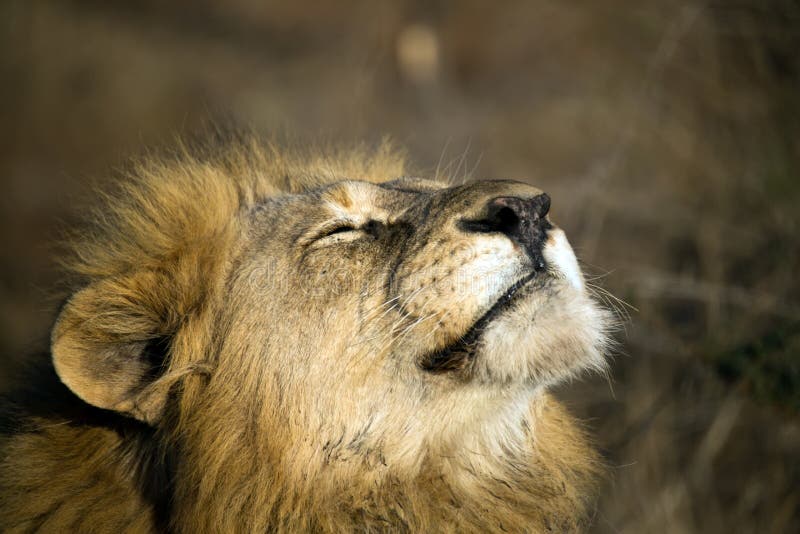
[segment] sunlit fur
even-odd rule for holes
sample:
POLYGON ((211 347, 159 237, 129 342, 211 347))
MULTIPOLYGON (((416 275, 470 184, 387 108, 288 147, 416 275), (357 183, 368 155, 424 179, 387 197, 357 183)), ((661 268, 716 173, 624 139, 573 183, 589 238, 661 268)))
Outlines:
POLYGON ((0 442, 0 526, 5 531, 36 529, 116 531, 252 532, 281 531, 559 532, 581 530, 588 523, 600 464, 579 426, 545 390, 586 368, 602 369, 609 317, 586 293, 573 253, 560 230, 554 229, 544 246, 548 269, 528 284, 510 306, 485 326, 470 356, 458 368, 435 373, 420 367, 425 357, 457 342, 530 266, 526 254, 505 235, 464 233, 457 221, 480 216, 485 200, 499 195, 537 196, 539 190, 513 182, 485 182, 456 186, 405 177, 404 159, 389 147, 297 153, 245 141, 218 151, 143 162, 107 196, 92 223, 73 238, 66 266, 79 279, 52 332, 53 362, 61 380, 85 402, 136 419, 133 429, 79 424, 56 418, 28 419, 0 442), (155 503, 143 493, 144 463, 169 458, 167 502, 155 503), (163 364, 144 357, 152 340, 167 340, 167 356, 163 364), (363 230, 370 220, 378 230, 363 230))

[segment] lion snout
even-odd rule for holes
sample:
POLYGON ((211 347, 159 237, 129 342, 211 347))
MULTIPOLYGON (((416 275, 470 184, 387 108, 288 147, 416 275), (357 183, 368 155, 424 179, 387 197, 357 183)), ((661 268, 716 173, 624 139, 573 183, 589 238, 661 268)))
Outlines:
POLYGON ((467 218, 462 219, 459 226, 466 232, 479 233, 499 233, 504 235, 517 245, 523 249, 532 262, 534 269, 539 270, 544 268, 545 264, 542 254, 542 250, 548 230, 553 227, 547 217, 550 207, 550 197, 546 193, 542 193, 537 190, 535 194, 494 196, 489 198, 480 212, 480 217, 471 219, 467 218))

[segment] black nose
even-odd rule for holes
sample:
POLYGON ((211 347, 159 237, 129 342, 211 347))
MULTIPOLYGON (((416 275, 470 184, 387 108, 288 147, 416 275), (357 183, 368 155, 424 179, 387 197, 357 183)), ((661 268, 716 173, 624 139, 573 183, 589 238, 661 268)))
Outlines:
POLYGON ((542 223, 550 208, 550 197, 544 193, 530 199, 524 199, 516 197, 498 197, 489 201, 487 209, 487 216, 484 222, 487 224, 487 230, 501 232, 511 237, 518 237, 519 232, 525 230, 532 225, 537 225, 542 223))
POLYGON ((542 246, 547 232, 552 226, 546 218, 550 208, 550 197, 543 193, 533 198, 507 197, 497 197, 489 200, 484 211, 485 216, 477 220, 463 222, 464 229, 468 231, 488 233, 498 232, 507 236, 524 247, 531 258, 540 259, 542 246))

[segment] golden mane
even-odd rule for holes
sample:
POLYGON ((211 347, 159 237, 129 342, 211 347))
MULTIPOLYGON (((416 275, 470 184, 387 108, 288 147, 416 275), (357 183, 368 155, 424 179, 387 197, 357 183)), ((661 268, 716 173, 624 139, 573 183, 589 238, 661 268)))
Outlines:
POLYGON ((112 182, 112 186, 96 192, 103 200, 87 219, 87 226, 67 239, 67 253, 63 263, 68 272, 87 277, 111 276, 137 268, 158 268, 164 259, 202 244, 224 230, 237 212, 275 195, 298 193, 338 180, 357 179, 376 183, 402 177, 406 170, 405 155, 390 142, 385 140, 374 147, 360 144, 345 148, 329 146, 319 148, 287 149, 274 142, 264 142, 251 135, 242 139, 220 141, 216 144, 179 141, 177 149, 164 157, 144 157, 133 163, 132 170, 112 182))

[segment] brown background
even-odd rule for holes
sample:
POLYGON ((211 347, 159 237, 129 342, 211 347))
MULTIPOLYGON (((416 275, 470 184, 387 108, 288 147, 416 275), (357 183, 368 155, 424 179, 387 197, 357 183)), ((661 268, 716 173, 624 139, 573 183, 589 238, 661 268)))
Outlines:
POLYGON ((0 9, 0 372, 47 339, 57 275, 49 244, 61 226, 79 215, 77 199, 131 156, 219 120, 308 139, 376 140, 387 134, 407 148, 421 174, 441 168, 458 177, 504 177, 528 180, 552 193, 554 217, 566 228, 594 281, 631 305, 613 304, 630 315, 610 381, 598 376, 563 388, 562 395, 593 428, 614 469, 595 519, 596 532, 800 532, 800 245, 797 240, 800 221, 800 58, 800 4, 791 1, 723 0, 717 2, 645 0, 561 1, 258 1, 254 0, 4 1, 0 9))

